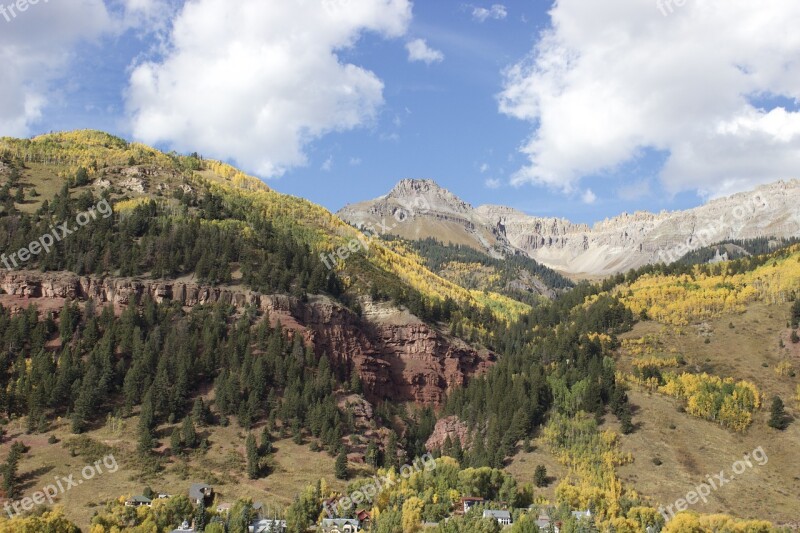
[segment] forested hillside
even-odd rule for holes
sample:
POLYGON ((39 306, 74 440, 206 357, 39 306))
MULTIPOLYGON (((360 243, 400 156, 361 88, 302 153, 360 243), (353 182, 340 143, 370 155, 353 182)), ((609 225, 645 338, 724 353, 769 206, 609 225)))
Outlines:
MULTIPOLYGON (((477 497, 514 511, 514 531, 534 531, 533 512, 548 512, 568 531, 700 531, 715 519, 733 531, 771 531, 769 523, 687 515, 666 522, 653 495, 622 475, 626 468, 648 468, 647 459, 627 449, 655 424, 648 401, 675 401, 679 420, 707 424, 739 439, 767 429, 782 433, 774 440, 792 439, 793 360, 800 309, 800 248, 796 245, 759 255, 763 243, 748 244, 753 255, 727 263, 652 265, 596 283, 575 283, 521 255, 498 261, 472 249, 431 241, 409 242, 366 235, 306 200, 280 194, 231 167, 193 155, 168 154, 97 132, 76 132, 0 142, 0 246, 22 272, 0 306, 0 411, 6 432, 2 490, 11 502, 64 459, 113 449, 125 466, 128 479, 118 482, 119 493, 63 511, 99 531, 170 531, 179 513, 231 532, 254 516, 252 494, 279 493, 274 512, 286 518, 293 533, 318 523, 326 500, 349 493, 371 474, 397 476, 399 468, 428 451, 438 456, 436 472, 422 472, 385 489, 368 507, 374 532, 418 531, 423 521, 438 522, 438 532, 496 530, 475 512, 453 517, 461 497, 477 497), (780 331, 769 331, 784 360, 765 378, 740 361, 719 361, 679 352, 677 339, 696 329, 705 335, 714 320, 732 321, 760 304, 780 331), (236 517, 180 499, 138 510, 123 505, 133 486, 184 483, 214 480, 236 501, 236 517), (264 306, 228 301, 180 301, 158 285, 187 280, 204 290, 273 297, 283 302, 279 318, 264 306), (95 280, 152 281, 154 289, 94 299, 52 281, 69 273, 95 280), (364 389, 388 391, 413 370, 411 385, 437 387, 442 393, 435 402, 394 402, 364 389), (94 209, 97 215, 37 253, 21 253, 63 223, 71 223, 94 209), (312 479, 333 471, 333 479, 314 481, 293 474, 313 460, 312 479), (540 462, 546 457, 561 470, 550 480, 540 462), (581 523, 572 512, 591 511, 590 523, 581 523), (533 456, 530 472, 519 465, 533 456)), ((0 521, 0 528, 34 527, 64 521, 58 513, 0 521)))

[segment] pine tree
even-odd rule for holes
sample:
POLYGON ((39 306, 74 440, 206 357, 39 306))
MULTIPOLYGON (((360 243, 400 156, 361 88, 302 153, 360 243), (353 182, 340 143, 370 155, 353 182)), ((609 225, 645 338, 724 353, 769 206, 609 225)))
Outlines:
POLYGON ((182 443, 181 432, 178 428, 174 428, 171 435, 170 442, 171 453, 174 455, 180 454, 182 450, 182 443))
POLYGON ((152 431, 155 425, 153 409, 153 392, 151 386, 144 398, 141 408, 139 423, 139 451, 143 453, 151 452, 154 442, 152 431))
POLYGON ((368 443, 365 455, 365 459, 368 465, 369 465, 373 468, 379 467, 380 451, 377 445, 374 440, 370 440, 370 442, 368 443))
POLYGON ((186 446, 191 449, 195 448, 198 444, 198 440, 196 430, 191 416, 186 416, 184 420, 181 432, 183 441, 186 446))
POLYGON ((353 369, 351 372, 350 387, 351 391, 356 394, 360 394, 363 392, 361 379, 357 370, 353 369))
POLYGON ((198 505, 195 513, 194 522, 194 531, 200 532, 205 530, 206 522, 207 519, 206 514, 205 504, 202 500, 198 505))
POLYGON ((270 432, 268 426, 265 425, 262 431, 261 436, 261 440, 260 453, 265 456, 272 453, 272 441, 270 432))
POLYGON ((534 482, 537 487, 544 487, 548 485, 547 476, 547 471, 545 466, 540 464, 536 467, 534 475, 534 482))
POLYGON ((342 446, 336 460, 335 465, 335 475, 337 479, 344 480, 348 479, 347 460, 347 456, 344 448, 342 446))
POLYGON ((193 405, 192 412, 192 418, 198 425, 202 426, 206 423, 207 419, 207 413, 205 405, 203 401, 202 397, 198 397, 195 401, 193 405))
POLYGON ((16 441, 11 447, 6 462, 2 467, 3 481, 2 487, 5 492, 8 499, 14 499, 18 494, 18 465, 21 454, 21 447, 17 446, 16 441))
POLYGON ((796 328, 800 327, 800 298, 797 298, 794 303, 791 310, 791 322, 792 328, 796 328))
POLYGON ((256 440, 253 434, 249 433, 246 440, 247 469, 248 477, 251 479, 257 479, 259 476, 259 457, 256 445, 256 440))
POLYGON ((396 433, 392 430, 389 434, 389 438, 386 447, 384 455, 384 468, 397 467, 397 451, 398 453, 397 444, 398 438, 396 433))
POLYGON ((788 426, 788 420, 786 415, 783 400, 778 396, 773 396, 770 412, 770 418, 767 424, 772 428, 780 430, 785 430, 788 426))

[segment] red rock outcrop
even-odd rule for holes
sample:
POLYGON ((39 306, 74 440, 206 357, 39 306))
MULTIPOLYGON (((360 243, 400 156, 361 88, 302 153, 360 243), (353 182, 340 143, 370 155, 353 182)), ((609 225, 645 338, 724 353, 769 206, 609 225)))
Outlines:
POLYGON ((465 423, 460 420, 458 416, 449 416, 438 420, 431 435, 425 444, 426 448, 430 451, 441 448, 449 435, 452 442, 460 441, 463 449, 468 449, 471 442, 469 431, 465 423))
POLYGON ((326 298, 318 297, 306 302, 284 295, 265 295, 239 287, 211 287, 189 282, 86 276, 63 273, 44 273, 29 271, 0 272, 0 286, 5 294, 0 299, 0 303, 8 307, 23 308, 32 303, 49 304, 48 309, 59 309, 66 299, 85 300, 91 298, 100 305, 111 303, 118 307, 127 306, 132 297, 137 300, 147 294, 157 302, 175 301, 186 307, 204 304, 223 303, 239 308, 250 306, 269 312, 273 321, 280 320, 283 326, 300 331, 314 346, 317 354, 327 354, 342 377, 347 376, 353 367, 359 372, 368 399, 439 405, 449 389, 465 384, 472 375, 484 372, 494 362, 494 354, 477 351, 457 340, 449 339, 433 328, 409 315, 405 321, 382 320, 380 316, 359 317, 348 309, 326 298))

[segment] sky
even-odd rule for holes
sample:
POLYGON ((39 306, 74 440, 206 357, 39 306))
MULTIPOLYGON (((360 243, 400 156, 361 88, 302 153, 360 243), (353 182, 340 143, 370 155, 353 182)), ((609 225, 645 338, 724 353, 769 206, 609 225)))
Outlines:
POLYGON ((623 212, 684 209, 758 184, 799 177, 800 159, 800 3, 795 0, 523 0, 469 3, 449 0, 43 0, 0 0, 0 136, 28 137, 52 131, 88 128, 101 130, 168 150, 225 160, 262 179, 278 191, 305 197, 334 211, 348 204, 385 194, 402 178, 431 178, 473 205, 502 204, 539 216, 556 216, 589 224, 623 212))

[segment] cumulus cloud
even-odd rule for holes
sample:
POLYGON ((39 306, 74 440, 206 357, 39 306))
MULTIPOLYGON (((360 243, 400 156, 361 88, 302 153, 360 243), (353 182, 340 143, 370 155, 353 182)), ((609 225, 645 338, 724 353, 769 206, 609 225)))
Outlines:
POLYGON ((30 134, 31 125, 38 120, 54 97, 54 82, 66 73, 70 63, 74 58, 73 49, 80 42, 94 39, 110 31, 113 26, 112 17, 102 0, 74 0, 69 2, 56 2, 29 4, 24 12, 10 11, 7 6, 13 3, 0 2, 4 8, 0 16, 0 63, 2 67, 2 82, 0 86, 0 135, 23 137, 30 134))
POLYGON ((411 62, 425 62, 427 65, 435 62, 440 62, 444 60, 444 54, 440 51, 429 47, 424 39, 416 39, 406 43, 406 48, 408 52, 408 60, 411 62))
POLYGON ((597 198, 596 194, 590 189, 586 189, 582 195, 581 198, 584 204, 593 204, 596 202, 597 198))
POLYGON ((27 137, 50 105, 61 101, 65 88, 69 86, 70 67, 75 63, 77 47, 82 44, 101 46, 104 40, 115 38, 129 30, 135 30, 149 34, 161 27, 168 18, 171 8, 168 0, 71 0, 67 2, 41 0, 37 3, 28 3, 24 12, 18 9, 15 2, 0 1, 0 63, 2 67, 2 82, 0 86, 0 135, 27 137))
POLYGON ((495 178, 487 178, 484 183, 486 187, 486 188, 493 189, 497 189, 501 187, 503 182, 499 179, 495 178))
POLYGON ((328 133, 352 129, 372 121, 383 103, 383 83, 374 72, 342 60, 338 52, 354 47, 362 34, 370 31, 388 39, 404 35, 411 18, 411 3, 407 0, 363 0, 355 3, 344 0, 290 0, 269 3, 262 0, 198 0, 185 4, 175 20, 168 40, 169 50, 163 59, 137 65, 131 74, 127 102, 134 137, 149 143, 165 143, 180 151, 197 150, 213 156, 231 158, 245 168, 264 177, 280 176, 287 168, 308 163, 304 150, 308 143, 328 133))
POLYGON ((473 7, 472 16, 474 19, 480 22, 484 22, 488 19, 501 20, 506 18, 508 13, 506 7, 501 4, 494 4, 489 9, 477 6, 473 7))
POLYGON ((652 150, 667 155, 659 178, 668 191, 696 190, 707 195, 720 195, 748 188, 758 183, 796 176, 800 165, 800 115, 791 107, 763 106, 777 97, 796 103, 800 97, 800 38, 795 30, 800 22, 800 3, 790 0, 755 3, 748 0, 714 0, 689 2, 665 18, 653 3, 618 0, 590 3, 579 0, 559 0, 551 11, 552 25, 542 35, 529 57, 508 68, 499 102, 501 112, 534 124, 534 132, 521 150, 530 160, 512 179, 515 184, 533 182, 572 192, 583 176, 610 172, 652 150))

